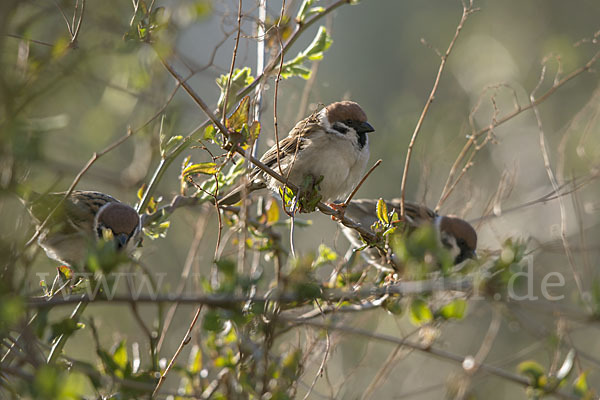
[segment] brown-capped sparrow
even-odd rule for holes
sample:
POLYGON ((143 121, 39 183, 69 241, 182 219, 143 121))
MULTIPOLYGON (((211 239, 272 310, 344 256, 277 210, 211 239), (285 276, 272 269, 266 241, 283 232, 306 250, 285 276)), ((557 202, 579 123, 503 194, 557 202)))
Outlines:
MULTIPOLYGON (((368 122, 366 114, 357 103, 350 101, 339 101, 331 104, 321 110, 298 122, 285 138, 268 150, 260 159, 268 167, 279 173, 291 183, 300 187, 307 177, 316 182, 323 177, 319 184, 319 192, 323 201, 332 202, 348 195, 359 181, 364 173, 369 156, 369 146, 367 133, 375 131, 368 122), (277 154, 279 148, 279 160, 277 154)), ((245 187, 237 187, 218 201, 222 204, 229 205, 239 202, 242 194, 267 187, 277 193, 282 184, 258 168, 254 168, 250 173, 249 182, 245 187)))
MULTIPOLYGON (((106 194, 93 191, 73 191, 59 207, 46 224, 38 239, 38 243, 45 251, 48 257, 69 265, 79 265, 85 261, 86 253, 89 245, 99 240, 114 240, 115 249, 129 254, 140 244, 142 231, 141 220, 137 212, 131 207, 106 194)), ((28 192, 23 197, 29 212, 38 226, 42 223, 65 196, 65 192, 57 193, 40 194, 33 192, 28 192)))
MULTIPOLYGON (((450 251, 454 264, 458 264, 469 258, 474 258, 477 244, 477 234, 473 227, 466 221, 456 217, 440 215, 424 206, 409 202, 405 202, 405 220, 411 230, 426 224, 432 224, 437 234, 440 244, 450 251)), ((347 217, 367 228, 371 227, 378 219, 377 214, 377 199, 357 199, 350 202, 347 206, 345 213, 347 217)), ((350 242, 357 248, 364 246, 359 234, 354 230, 343 226, 343 232, 350 242)), ((368 262, 377 265, 384 264, 377 249, 372 248, 363 253, 368 262)), ((399 214, 402 201, 398 198, 385 201, 388 211, 396 210, 399 214)))

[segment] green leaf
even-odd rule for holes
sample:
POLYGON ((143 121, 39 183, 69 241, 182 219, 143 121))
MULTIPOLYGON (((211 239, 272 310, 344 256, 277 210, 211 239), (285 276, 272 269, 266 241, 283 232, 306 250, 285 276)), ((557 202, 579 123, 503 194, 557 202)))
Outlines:
POLYGON ((219 314, 216 310, 209 310, 205 315, 203 321, 203 329, 209 331, 215 332, 219 332, 223 330, 223 322, 219 314))
POLYGON ((253 121, 248 130, 249 132, 249 139, 253 142, 258 139, 261 130, 261 126, 260 122, 256 121, 253 121))
POLYGON ((316 260, 313 264, 313 268, 318 268, 330 262, 335 261, 338 257, 337 253, 333 250, 324 244, 320 244, 318 250, 318 256, 316 260))
POLYGON ((303 23, 307 15, 306 15, 309 8, 314 2, 316 0, 304 0, 300 6, 296 17, 296 21, 300 24, 303 23))
POLYGON ((162 142, 161 143, 161 147, 160 151, 163 158, 167 156, 171 151, 172 150, 179 145, 184 138, 180 135, 178 135, 170 137, 166 143, 162 142))
POLYGON ((272 198, 270 198, 267 203, 265 210, 266 214, 266 225, 269 226, 275 224, 279 219, 279 207, 277 202, 272 198))
POLYGON ((457 299, 444 306, 439 310, 439 314, 445 319, 463 319, 467 306, 467 302, 463 299, 457 299))
POLYGON ((191 175, 200 174, 213 175, 218 172, 218 168, 215 162, 204 162, 190 165, 185 168, 182 172, 182 179, 185 180, 191 175))
POLYGON ((212 125, 210 125, 206 127, 202 138, 204 139, 202 140, 210 140, 214 141, 216 137, 216 130, 214 126, 212 125))
POLYGON ((419 326, 431 322, 433 319, 433 315, 427 304, 424 300, 420 299, 415 299, 411 302, 410 309, 410 320, 414 325, 419 326))
POLYGON ((378 219, 383 223, 388 224, 389 224, 389 220, 387 206, 383 199, 379 198, 376 209, 378 219))
POLYGON ((216 260, 215 263, 217 266, 218 270, 226 276, 229 277, 235 276, 236 272, 236 263, 229 259, 219 259, 221 260, 216 260))
POLYGON ((190 358, 190 360, 188 368, 189 373, 194 374, 198 374, 201 370, 203 365, 202 360, 202 352, 199 346, 194 346, 191 351, 190 358))
POLYGON ((517 371, 522 374, 530 377, 532 386, 536 387, 540 387, 541 380, 545 377, 545 372, 544 368, 540 364, 535 361, 531 360, 527 360, 520 363, 517 367, 517 371))
POLYGON ((589 387, 587 381, 587 376, 588 372, 582 372, 577 378, 573 384, 573 392, 577 395, 584 397, 587 393, 588 395, 589 387))
POLYGON ((303 54, 310 60, 319 60, 323 58, 323 54, 331 45, 333 41, 327 32, 326 27, 320 26, 316 36, 312 43, 308 47, 303 54))
POLYGON ((250 102, 249 100, 249 96, 245 96, 241 101, 237 108, 227 120, 226 123, 226 127, 235 132, 240 132, 245 125, 247 125, 249 118, 249 106, 250 102))
POLYGON ((283 64, 281 72, 281 77, 285 79, 294 76, 299 76, 305 79, 310 78, 310 69, 303 65, 306 61, 313 60, 318 60, 323 58, 323 53, 332 45, 332 40, 324 27, 320 26, 316 36, 306 49, 298 54, 295 58, 283 64))
POLYGON ((323 7, 311 7, 315 2, 315 0, 304 0, 299 9, 298 13, 296 17, 296 21, 298 24, 302 24, 305 22, 306 18, 310 16, 324 11, 323 7))
POLYGON ((128 358, 126 346, 126 341, 122 340, 114 350, 112 358, 114 362, 121 370, 125 370, 127 366, 128 362, 128 358))
POLYGON ((401 301, 403 299, 393 298, 386 298, 382 304, 382 307, 386 310, 391 314, 396 315, 400 315, 404 312, 404 308, 401 301))
POLYGON ((78 324, 77 320, 67 317, 59 322, 52 324, 52 339, 56 338, 62 335, 70 335, 74 332, 82 328, 82 326, 78 324))
MULTIPOLYGON (((254 77, 251 74, 251 69, 247 66, 242 69, 235 69, 233 73, 227 101, 227 110, 231 109, 236 102, 236 94, 254 81, 254 77)), ((227 85, 229 78, 229 73, 221 76, 215 81, 221 90, 220 99, 219 97, 218 106, 219 110, 223 110, 227 85)))

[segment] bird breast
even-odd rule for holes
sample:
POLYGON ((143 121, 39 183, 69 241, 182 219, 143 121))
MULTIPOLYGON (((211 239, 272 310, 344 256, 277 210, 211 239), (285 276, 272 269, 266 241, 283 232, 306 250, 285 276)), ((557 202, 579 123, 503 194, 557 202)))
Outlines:
POLYGON ((361 148, 350 137, 323 132, 306 139, 306 147, 298 154, 290 175, 290 180, 297 185, 301 184, 305 176, 310 174, 316 178, 324 177, 320 184, 320 193, 324 201, 344 200, 361 178, 366 166, 369 156, 368 145, 361 148))

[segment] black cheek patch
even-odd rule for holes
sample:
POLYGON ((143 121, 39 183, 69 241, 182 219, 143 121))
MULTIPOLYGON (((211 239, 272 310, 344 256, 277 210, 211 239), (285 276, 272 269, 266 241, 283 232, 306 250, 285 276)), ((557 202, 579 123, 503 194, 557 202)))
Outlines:
POLYGON ((361 133, 357 133, 358 137, 358 142, 360 149, 363 149, 367 142, 367 137, 365 132, 359 132, 361 133))

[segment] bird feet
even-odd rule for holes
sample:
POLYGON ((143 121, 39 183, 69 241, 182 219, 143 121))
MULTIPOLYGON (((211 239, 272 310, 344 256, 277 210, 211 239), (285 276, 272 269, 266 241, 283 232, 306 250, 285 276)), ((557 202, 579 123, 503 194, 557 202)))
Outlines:
POLYGON ((336 211, 337 211, 337 215, 332 215, 331 218, 332 220, 337 221, 341 220, 344 217, 346 208, 347 208, 347 204, 345 203, 327 203, 327 205, 336 211))

